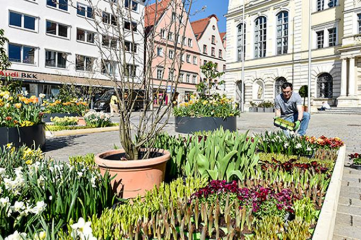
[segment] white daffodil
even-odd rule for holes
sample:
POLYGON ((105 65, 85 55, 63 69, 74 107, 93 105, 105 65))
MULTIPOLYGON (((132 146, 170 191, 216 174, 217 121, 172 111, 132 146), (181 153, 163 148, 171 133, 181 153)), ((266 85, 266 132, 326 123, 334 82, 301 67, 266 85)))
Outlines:
POLYGON ((40 95, 39 93, 39 97, 42 99, 45 98, 46 95, 41 93, 40 95))
POLYGON ((298 149, 302 148, 302 147, 301 143, 297 143, 299 144, 296 144, 295 148, 298 149))
POLYGON ((81 240, 95 240, 96 238, 92 235, 91 222, 85 222, 85 221, 82 217, 80 218, 79 218, 78 222, 72 225, 71 224, 71 228, 75 231, 73 231, 72 236, 75 240, 77 236, 79 236, 81 240))
POLYGON ((0 177, 6 176, 5 175, 6 171, 5 168, 0 168, 0 177))
POLYGON ((10 205, 9 201, 9 197, 5 197, 7 198, 0 198, 0 207, 3 208, 8 206, 9 205, 10 205))
POLYGON ((47 205, 43 202, 45 201, 41 201, 37 202, 35 207, 32 210, 31 208, 31 212, 35 214, 39 214, 43 212, 45 210, 46 206, 47 205))
POLYGON ((20 202, 16 201, 13 207, 12 206, 13 211, 21 213, 19 212, 22 212, 23 209, 25 209, 25 205, 24 202, 20 202))
POLYGON ((27 239, 26 237, 26 233, 20 233, 17 231, 14 232, 14 233, 5 238, 5 240, 22 240, 27 239))

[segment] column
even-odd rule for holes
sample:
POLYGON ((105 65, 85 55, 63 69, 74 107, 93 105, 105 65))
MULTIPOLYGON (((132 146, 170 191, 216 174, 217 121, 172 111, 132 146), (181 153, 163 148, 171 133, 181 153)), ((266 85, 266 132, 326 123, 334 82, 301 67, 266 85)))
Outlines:
POLYGON ((349 66, 349 96, 354 96, 355 94, 355 59, 353 56, 351 59, 350 57, 349 66))
POLYGON ((345 97, 347 92, 347 62, 347 58, 343 58, 342 60, 341 81, 341 93, 340 97, 345 97))

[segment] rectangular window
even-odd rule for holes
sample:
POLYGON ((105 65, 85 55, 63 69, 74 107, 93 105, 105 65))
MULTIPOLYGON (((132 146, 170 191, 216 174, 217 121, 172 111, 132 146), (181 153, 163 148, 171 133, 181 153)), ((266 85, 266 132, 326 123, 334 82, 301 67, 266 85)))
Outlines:
POLYGON ((10 11, 9 14, 9 25, 17 27, 31 30, 35 30, 35 24, 36 18, 34 17, 23 14, 10 11))
POLYGON ((206 54, 207 54, 207 45, 203 45, 203 53, 206 54))
POLYGON ((183 37, 182 42, 183 46, 187 45, 186 44, 186 37, 183 37))
POLYGON ((324 10, 324 0, 317 0, 317 11, 321 11, 324 10))
POLYGON ((47 0, 47 6, 48 6, 60 9, 66 11, 68 11, 68 0, 47 0))
POLYGON ((164 53, 163 55, 163 48, 162 47, 158 47, 157 50, 157 56, 163 57, 164 53))
POLYGON ((190 83, 190 74, 187 74, 186 77, 186 82, 189 83, 190 83))
POLYGON ((157 68, 157 79, 163 79, 163 69, 161 68, 157 68))
POLYGON ((117 49, 117 39, 115 38, 103 35, 102 38, 102 46, 105 47, 109 48, 113 48, 113 50, 117 49))
POLYGON ((324 47, 324 32, 323 30, 321 31, 316 32, 317 36, 317 48, 319 49, 324 47))
POLYGON ((125 67, 125 76, 130 77, 136 77, 136 70, 137 66, 130 64, 126 64, 125 67))
POLYGON ((174 58, 174 51, 173 50, 169 50, 169 58, 172 59, 174 58))
POLYGON ((214 44, 215 44, 215 36, 213 34, 212 37, 211 43, 214 44))
POLYGON ((360 35, 361 31, 361 14, 359 14, 357 15, 358 21, 358 32, 360 35))
POLYGON ((124 28, 128 30, 133 30, 131 31, 137 32, 137 24, 138 23, 132 22, 125 21, 124 24, 124 28))
POLYGON ((255 37, 255 45, 254 43, 255 51, 255 58, 259 58, 267 56, 266 55, 267 35, 267 24, 266 17, 260 16, 262 17, 258 17, 255 22, 255 33, 254 31, 255 37))
POLYGON ((77 15, 78 15, 89 18, 94 18, 93 10, 92 7, 90 7, 80 3, 77 3, 77 15))
POLYGON ((94 43, 95 33, 85 30, 77 28, 77 41, 85 42, 90 43, 94 43))
POLYGON ((336 45, 337 37, 336 32, 336 28, 330 28, 332 29, 328 29, 329 37, 329 46, 331 47, 336 45))
POLYGON ((174 79, 174 70, 169 69, 169 73, 168 78, 169 81, 173 81, 174 79))
POLYGON ((61 68, 66 68, 66 64, 67 54, 65 53, 53 51, 46 50, 45 62, 45 66, 61 68))
POLYGON ((186 61, 187 63, 191 63, 191 59, 190 61, 191 56, 192 55, 188 54, 186 56, 186 61))
POLYGON ((337 5, 337 0, 329 0, 328 5, 329 8, 336 7, 337 5))
POLYGON ((192 41, 193 40, 189 38, 188 41, 188 46, 191 47, 193 46, 192 41))
POLYGON ((102 15, 102 19, 103 23, 107 24, 111 24, 112 25, 117 26, 117 18, 113 15, 106 12, 103 12, 102 15))
POLYGON ((192 77, 192 83, 195 84, 196 84, 196 81, 197 77, 198 76, 194 75, 192 77))
POLYGON ((288 12, 284 11, 281 11, 277 16, 277 54, 286 54, 288 51, 288 12))
POLYGON ((68 38, 68 26, 58 23, 57 23, 47 20, 46 23, 46 33, 49 34, 58 36, 68 38))
POLYGON ((131 52, 136 53, 137 51, 137 45, 131 42, 127 41, 125 41, 125 49, 127 52, 131 52))
POLYGON ((33 47, 26 46, 14 44, 9 43, 8 53, 9 59, 11 62, 15 62, 29 64, 33 64, 35 63, 34 58, 35 60, 35 48, 33 47))
POLYGON ((168 39, 169 41, 173 41, 173 34, 174 33, 170 32, 168 34, 168 39))
POLYGON ((175 21, 176 19, 176 13, 174 12, 172 12, 172 21, 175 21))
POLYGON ((166 35, 165 29, 161 29, 161 38, 164 39, 165 39, 165 35, 166 35))
POLYGON ((211 56, 215 57, 215 48, 213 46, 211 49, 211 56))
POLYGON ((222 50, 219 50, 219 58, 221 58, 222 60, 223 56, 222 50))
POLYGON ((197 57, 195 56, 193 56, 193 64, 196 65, 197 65, 197 57))
POLYGON ((246 51, 246 25, 243 23, 242 23, 238 25, 237 30, 237 57, 238 61, 242 61, 245 57, 246 51))
POLYGON ((76 55, 76 70, 85 71, 89 71, 89 72, 93 70, 94 58, 89 57, 80 55, 76 55))
POLYGON ((184 80, 184 73, 180 73, 179 76, 178 82, 179 80, 179 82, 183 82, 184 80))
POLYGON ((112 74, 116 73, 114 71, 115 68, 114 67, 114 62, 106 60, 102 60, 102 71, 101 69, 102 74, 112 74))
POLYGON ((204 65, 208 64, 207 63, 207 60, 204 60, 204 65))
POLYGON ((133 11, 138 11, 138 2, 131 0, 125 0, 125 1, 124 5, 126 9, 127 9, 131 8, 129 9, 133 11))

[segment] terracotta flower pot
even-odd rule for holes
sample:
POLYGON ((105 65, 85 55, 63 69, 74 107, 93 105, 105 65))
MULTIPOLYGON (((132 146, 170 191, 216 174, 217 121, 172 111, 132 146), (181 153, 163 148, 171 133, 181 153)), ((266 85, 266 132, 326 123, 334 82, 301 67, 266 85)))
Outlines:
POLYGON ((77 125, 82 126, 86 126, 86 122, 84 118, 85 117, 78 117, 78 120, 77 125))
POLYGON ((121 150, 113 150, 102 153, 95 156, 95 163, 99 166, 101 174, 104 175, 108 171, 110 175, 115 177, 112 182, 113 191, 116 191, 121 198, 133 198, 139 195, 144 196, 145 192, 154 188, 155 185, 159 186, 164 179, 165 175, 166 164, 170 157, 169 151, 158 149, 159 157, 141 160, 132 160, 128 161, 112 160, 113 159, 119 159, 124 152, 123 148, 121 150))

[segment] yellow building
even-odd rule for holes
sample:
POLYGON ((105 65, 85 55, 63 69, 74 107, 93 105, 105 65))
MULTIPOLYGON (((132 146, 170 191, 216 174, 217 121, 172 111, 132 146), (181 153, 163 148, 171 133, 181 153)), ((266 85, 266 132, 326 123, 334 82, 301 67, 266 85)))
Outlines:
POLYGON ((226 77, 226 90, 239 101, 243 94, 245 101, 245 111, 250 106, 250 102, 259 103, 263 101, 273 101, 275 95, 279 93, 281 84, 286 81, 293 83, 296 92, 304 85, 308 85, 309 20, 311 20, 311 47, 312 51, 311 78, 311 105, 315 108, 325 101, 334 106, 361 106, 359 98, 361 94, 361 79, 359 84, 357 66, 361 66, 361 57, 359 62, 356 55, 361 53, 356 41, 361 35, 357 35, 361 25, 361 16, 356 11, 360 1, 348 0, 344 1, 336 0, 293 0, 289 1, 281 0, 268 1, 264 0, 245 0, 245 15, 243 23, 243 0, 230 0, 227 16, 227 53, 226 60, 227 66, 226 77), (245 76, 242 82, 242 53, 245 54, 245 76), (241 83, 244 82, 244 94, 241 93, 241 83), (243 27, 245 27, 245 36, 243 36, 243 27), (351 24, 353 30, 349 29, 351 24))

